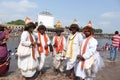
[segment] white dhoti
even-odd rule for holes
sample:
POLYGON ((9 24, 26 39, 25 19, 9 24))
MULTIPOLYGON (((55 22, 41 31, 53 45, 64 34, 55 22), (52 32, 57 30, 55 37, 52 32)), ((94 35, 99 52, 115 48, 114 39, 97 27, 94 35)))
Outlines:
POLYGON ((61 57, 63 57, 61 53, 58 53, 57 55, 56 53, 53 59, 53 65, 55 69, 59 69, 61 72, 65 71, 63 70, 64 66, 62 63, 63 58, 61 57))
POLYGON ((34 75, 36 72, 38 65, 38 60, 36 59, 35 61, 32 57, 31 59, 32 56, 27 56, 29 57, 23 58, 18 57, 18 67, 20 70, 23 76, 27 77, 31 77, 34 76, 34 75))
POLYGON ((33 70, 29 71, 21 71, 22 75, 26 77, 30 77, 34 76, 34 75, 36 72, 36 70, 31 71, 33 70))
POLYGON ((75 66, 76 62, 75 60, 69 59, 68 58, 66 70, 70 70, 75 66))
POLYGON ((95 57, 93 58, 95 58, 93 62, 92 58, 85 61, 84 69, 82 71, 81 67, 82 63, 81 65, 82 62, 80 61, 75 67, 75 72, 76 76, 81 77, 83 79, 87 79, 85 80, 89 79, 92 80, 92 78, 96 77, 96 73, 101 69, 102 69, 103 66, 104 68, 104 63, 102 58, 101 57, 98 52, 95 52, 93 56, 95 57), (88 63, 91 62, 90 64, 88 63), (89 61, 88 62, 88 60, 89 60, 89 61), (91 63, 92 63, 92 64, 91 65, 91 63))
POLYGON ((46 57, 45 53, 41 52, 43 53, 40 53, 41 55, 39 59, 38 58, 39 65, 39 69, 40 71, 43 67, 44 66, 46 57))

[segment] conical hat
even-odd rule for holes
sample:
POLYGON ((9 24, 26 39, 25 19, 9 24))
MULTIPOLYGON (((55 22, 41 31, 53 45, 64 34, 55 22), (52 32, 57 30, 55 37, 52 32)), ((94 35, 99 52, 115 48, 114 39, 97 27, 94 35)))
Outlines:
POLYGON ((73 24, 78 24, 78 22, 75 18, 72 23, 73 24))
POLYGON ((27 30, 31 27, 35 29, 36 27, 36 26, 29 17, 26 17, 25 20, 25 30, 27 30))
POLYGON ((87 25, 87 27, 86 25, 83 29, 83 33, 87 32, 85 31, 92 33, 90 34, 94 34, 94 31, 93 30, 91 21, 89 21, 87 25))
POLYGON ((92 24, 90 20, 87 25, 87 26, 92 28, 92 24))
POLYGON ((56 27, 62 27, 62 25, 59 19, 56 24, 56 27))
POLYGON ((79 31, 79 27, 78 22, 75 18, 69 28, 70 32, 72 27, 73 28, 77 30, 78 31, 79 31))
POLYGON ((26 17, 25 22, 25 24, 28 24, 29 23, 33 21, 28 17, 26 17))

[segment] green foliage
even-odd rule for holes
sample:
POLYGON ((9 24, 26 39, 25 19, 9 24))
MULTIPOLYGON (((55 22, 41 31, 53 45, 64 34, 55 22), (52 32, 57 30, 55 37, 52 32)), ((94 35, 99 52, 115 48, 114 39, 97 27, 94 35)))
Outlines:
POLYGON ((102 29, 95 29, 95 33, 102 33, 102 29))
POLYGON ((17 20, 15 21, 7 22, 7 24, 11 24, 18 25, 24 25, 25 23, 25 21, 23 20, 17 20))

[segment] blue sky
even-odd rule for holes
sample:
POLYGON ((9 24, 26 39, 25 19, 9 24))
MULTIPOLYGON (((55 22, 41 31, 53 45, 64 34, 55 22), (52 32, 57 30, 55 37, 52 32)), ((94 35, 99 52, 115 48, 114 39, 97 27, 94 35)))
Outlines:
POLYGON ((53 14, 53 15, 55 18, 55 23, 59 20, 60 20, 63 26, 69 26, 75 18, 76 19, 77 19, 79 26, 85 27, 90 19, 92 22, 93 28, 99 29, 97 28, 103 29, 103 33, 113 33, 117 30, 118 30, 120 34, 120 0, 0 0, 0 8, 1 6, 0 13, 0 23, 4 23, 13 20, 22 19, 24 20, 26 16, 29 16, 33 21, 37 21, 37 14, 39 14, 41 12, 46 10, 53 14))

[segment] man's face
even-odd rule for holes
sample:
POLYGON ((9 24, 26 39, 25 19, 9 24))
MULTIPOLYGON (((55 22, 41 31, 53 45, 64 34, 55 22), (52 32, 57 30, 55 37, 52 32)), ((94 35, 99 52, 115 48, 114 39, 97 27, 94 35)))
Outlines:
POLYGON ((77 31, 78 30, 74 27, 71 27, 71 30, 72 34, 75 34, 77 31))
POLYGON ((45 29, 39 29, 39 31, 42 35, 43 34, 45 33, 45 29))
POLYGON ((92 34, 88 31, 84 31, 86 32, 84 33, 86 37, 88 37, 92 34))
POLYGON ((57 36, 60 36, 62 34, 60 33, 62 32, 58 31, 56 32, 57 36))
POLYGON ((33 27, 32 27, 28 30, 32 33, 34 29, 33 27))

